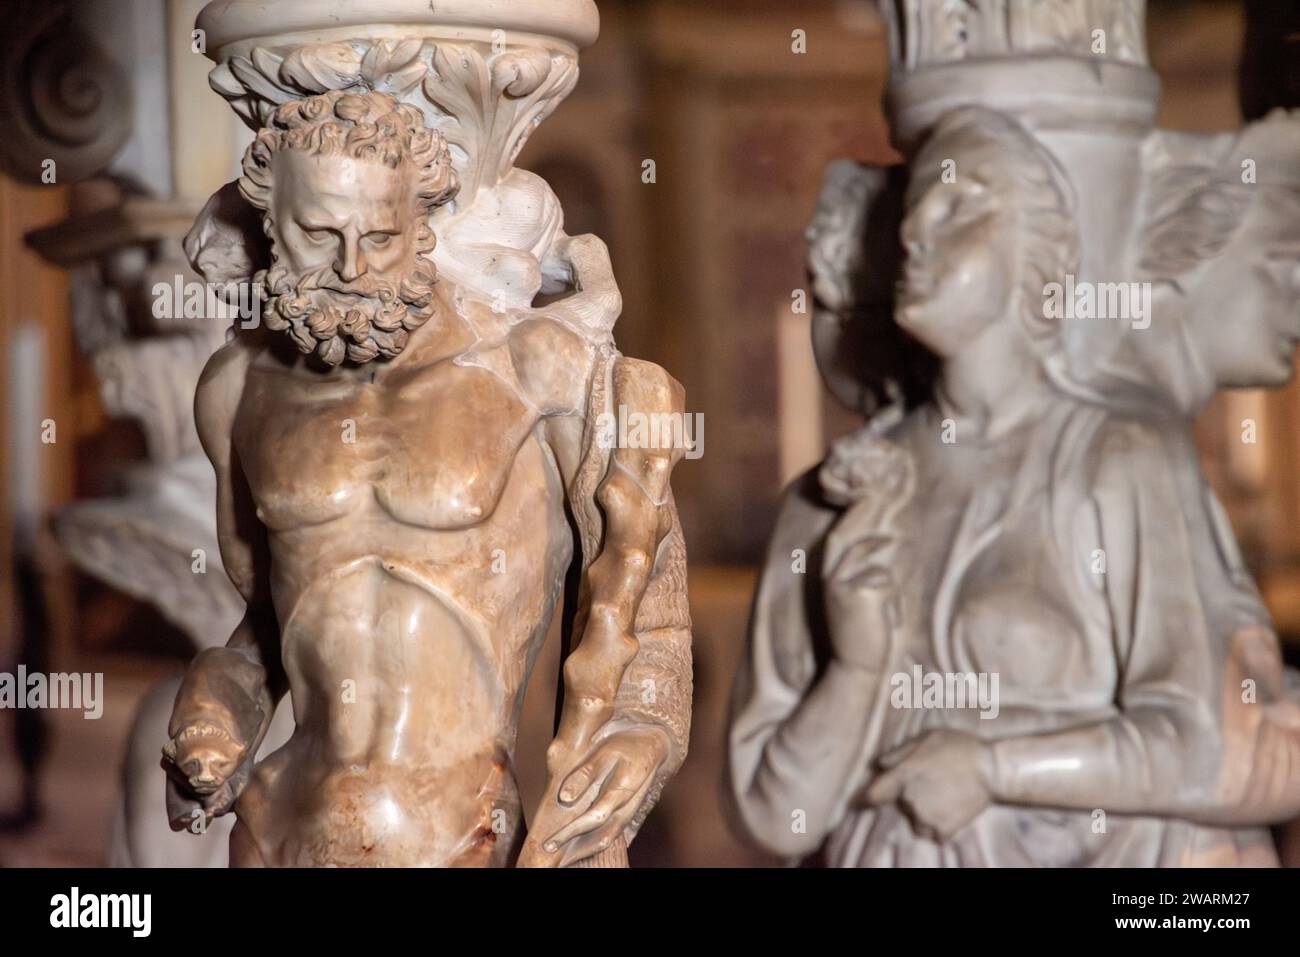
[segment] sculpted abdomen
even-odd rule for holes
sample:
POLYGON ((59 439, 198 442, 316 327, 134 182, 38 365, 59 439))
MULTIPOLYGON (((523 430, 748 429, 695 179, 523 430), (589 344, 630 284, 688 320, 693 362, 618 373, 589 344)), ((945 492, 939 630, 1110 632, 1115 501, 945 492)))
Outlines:
POLYGON ((465 758, 457 749, 479 750, 482 728, 503 726, 507 689, 502 688, 482 632, 439 596, 418 583, 402 579, 405 570, 374 558, 353 563, 315 581, 300 597, 282 632, 282 656, 293 687, 307 689, 294 697, 298 724, 328 731, 329 753, 341 762, 370 755, 394 761, 449 764, 465 758))

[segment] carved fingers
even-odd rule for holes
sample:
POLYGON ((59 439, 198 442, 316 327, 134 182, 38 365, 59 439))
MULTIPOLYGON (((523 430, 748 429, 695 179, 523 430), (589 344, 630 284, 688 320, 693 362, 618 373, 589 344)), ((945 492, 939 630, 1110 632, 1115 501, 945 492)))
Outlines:
POLYGON ((982 740, 966 733, 944 730, 923 735, 884 755, 878 761, 880 772, 864 793, 864 803, 877 806, 897 802, 911 818, 918 833, 935 840, 947 841, 991 804, 991 753, 982 740))
POLYGON ((827 498, 847 508, 827 534, 822 562, 826 609, 834 655, 847 664, 872 670, 883 669, 890 645, 889 638, 901 623, 897 568, 904 564, 906 545, 906 524, 899 517, 911 500, 915 483, 913 462, 899 446, 866 430, 837 443, 818 475, 827 498))
POLYGON ((842 530, 837 530, 828 537, 824 571, 825 601, 833 653, 847 664, 878 671, 885 666, 889 634, 901 624, 896 568, 901 562, 902 543, 897 536, 883 533, 876 522, 857 522, 842 530))
POLYGON ((617 732, 603 739, 580 765, 564 779, 559 792, 559 801, 571 809, 573 816, 544 841, 544 850, 550 854, 558 853, 557 866, 566 866, 605 850, 628 829, 643 804, 668 753, 667 734, 656 727, 617 732))
POLYGON ((1223 743, 1216 793, 1217 803, 1233 809, 1250 809, 1280 821, 1293 818, 1300 807, 1300 696, 1287 691, 1285 670, 1277 637, 1269 626, 1244 626, 1233 634, 1225 662, 1222 692, 1222 721, 1223 743))

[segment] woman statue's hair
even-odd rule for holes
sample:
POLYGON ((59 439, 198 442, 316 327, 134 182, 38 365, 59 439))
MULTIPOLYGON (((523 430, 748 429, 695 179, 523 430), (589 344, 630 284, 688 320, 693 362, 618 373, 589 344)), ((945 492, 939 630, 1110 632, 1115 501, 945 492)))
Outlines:
MULTIPOLYGON (((905 169, 834 165, 828 170, 819 215, 809 233, 813 241, 810 262, 818 308, 814 318, 814 347, 827 385, 844 404, 870 418, 888 410, 894 415, 931 398, 938 359, 899 327, 894 318, 895 286, 903 258, 899 236, 904 216, 905 169), (853 216, 834 212, 847 201, 855 207, 853 216), (846 242, 857 246, 845 251, 846 242)), ((1067 174, 1052 153, 1011 116, 984 107, 966 106, 945 113, 930 130, 919 153, 940 149, 955 157, 972 144, 991 143, 1006 159, 998 168, 1002 198, 1015 219, 1021 253, 1016 279, 1016 307, 1031 345, 1044 355, 1060 348, 1060 325, 1045 315, 1045 287, 1079 268, 1079 242, 1074 220, 1074 194, 1067 174)))

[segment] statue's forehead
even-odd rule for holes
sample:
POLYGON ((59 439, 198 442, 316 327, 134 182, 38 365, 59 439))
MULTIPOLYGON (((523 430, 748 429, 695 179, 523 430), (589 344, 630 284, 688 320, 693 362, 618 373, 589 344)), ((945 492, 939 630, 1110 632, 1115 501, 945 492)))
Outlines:
POLYGON ((947 145, 936 143, 923 150, 912 167, 907 187, 906 200, 909 209, 932 195, 938 200, 946 190, 969 196, 972 192, 987 194, 990 203, 1012 190, 1014 174, 1011 161, 1005 149, 984 139, 955 138, 947 145))
POLYGON ((280 152, 272 159, 276 195, 298 204, 311 202, 349 205, 354 207, 371 205, 392 206, 409 205, 412 188, 409 163, 402 163, 396 169, 378 161, 339 155, 314 155, 301 150, 289 149, 280 152))
POLYGON ((943 175, 950 167, 950 177, 959 183, 963 177, 972 178, 986 185, 1005 180, 1014 175, 1013 170, 1019 158, 1013 155, 1009 144, 988 136, 973 135, 968 129, 933 140, 926 144, 914 165, 913 178, 919 174, 926 179, 943 175))

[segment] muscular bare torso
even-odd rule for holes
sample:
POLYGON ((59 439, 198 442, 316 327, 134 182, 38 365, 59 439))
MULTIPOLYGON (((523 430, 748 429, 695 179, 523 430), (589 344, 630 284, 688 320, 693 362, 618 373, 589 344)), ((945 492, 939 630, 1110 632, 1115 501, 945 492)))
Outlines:
POLYGON ((511 763, 517 720, 529 670, 560 598, 573 547, 564 502, 566 455, 547 440, 550 422, 581 415, 591 355, 584 342, 561 325, 542 320, 520 326, 492 347, 432 326, 419 330, 407 351, 389 364, 322 374, 260 352, 249 357, 232 425, 233 447, 269 546, 271 594, 298 728, 289 743, 260 764, 236 808, 241 823, 231 847, 234 863, 291 865, 476 865, 505 863, 519 834, 522 816, 511 763))

